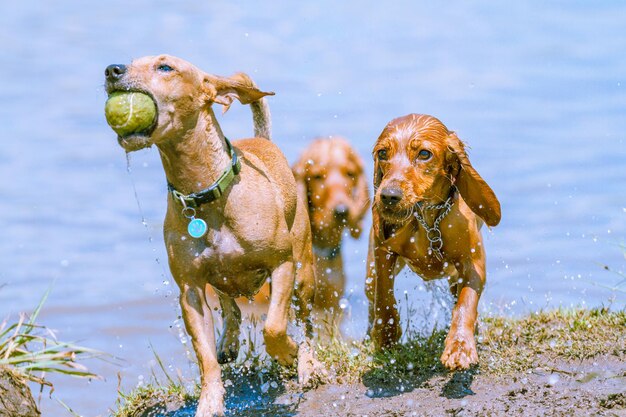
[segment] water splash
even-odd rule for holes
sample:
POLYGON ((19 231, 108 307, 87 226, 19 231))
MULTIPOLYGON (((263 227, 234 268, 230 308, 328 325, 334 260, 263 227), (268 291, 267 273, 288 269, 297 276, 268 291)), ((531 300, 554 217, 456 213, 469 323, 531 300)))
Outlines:
MULTIPOLYGON (((152 251, 155 255, 154 260, 158 264, 161 271, 161 282, 164 289, 163 294, 168 299, 172 294, 169 275, 159 257, 156 253, 157 251, 154 239, 141 204, 137 189, 136 183, 132 174, 132 170, 131 157, 130 153, 126 153, 126 160, 127 164, 126 169, 129 176, 138 210, 141 218, 141 222, 148 234, 148 240, 151 246, 152 251)), ((188 343, 189 338, 180 319, 182 315, 178 301, 172 300, 172 304, 175 309, 176 317, 180 318, 173 321, 173 325, 177 336, 185 350, 186 356, 191 359, 194 358, 191 351, 190 343, 188 343)), ((158 293, 161 288, 157 288, 154 292, 158 293)))

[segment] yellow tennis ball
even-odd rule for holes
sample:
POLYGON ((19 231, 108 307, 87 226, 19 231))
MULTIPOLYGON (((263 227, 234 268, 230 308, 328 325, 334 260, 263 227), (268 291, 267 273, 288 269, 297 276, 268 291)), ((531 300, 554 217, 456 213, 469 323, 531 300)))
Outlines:
POLYGON ((105 114, 107 122, 115 132, 122 137, 137 133, 144 133, 152 126, 156 118, 156 105, 150 96, 146 94, 137 92, 114 92, 109 97, 105 105, 105 114))

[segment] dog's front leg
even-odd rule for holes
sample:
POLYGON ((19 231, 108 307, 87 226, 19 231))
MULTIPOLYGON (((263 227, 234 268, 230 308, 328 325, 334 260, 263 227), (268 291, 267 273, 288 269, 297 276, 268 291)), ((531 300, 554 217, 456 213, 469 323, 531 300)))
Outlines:
POLYGON ((477 316, 477 309, 479 300, 485 280, 484 258, 476 260, 465 268, 461 265, 458 278, 453 278, 457 280, 450 288, 456 291, 457 302, 452 312, 451 326, 445 341, 444 351, 441 357, 441 361, 445 367, 451 370, 462 369, 468 369, 471 365, 478 364, 478 357, 474 334, 477 316))
POLYGON ((270 303, 263 331, 266 348, 267 353, 273 358, 277 360, 282 366, 291 366, 296 358, 297 354, 297 346, 293 340, 288 336, 286 332, 295 277, 294 262, 288 261, 275 268, 271 275, 271 288, 270 303))
POLYGON ((316 358, 307 335, 307 340, 298 347, 291 337, 287 335, 287 326, 295 277, 294 265, 292 261, 287 261, 274 270, 271 276, 272 282, 269 308, 263 332, 267 353, 284 366, 291 366, 298 358, 298 377, 300 385, 307 385, 310 379, 317 374, 322 373, 321 365, 316 358))
POLYGON ((192 343, 198 359, 201 373, 201 392, 195 417, 205 417, 222 416, 224 412, 224 389, 221 378, 221 370, 216 357, 216 345, 212 312, 206 302, 203 289, 183 284, 181 288, 180 302, 186 329, 192 339, 192 343))
POLYGON ((399 323, 400 317, 397 308, 394 292, 394 284, 395 280, 394 269, 398 255, 374 244, 370 246, 371 254, 368 254, 368 260, 373 258, 375 271, 370 271, 368 275, 372 274, 373 281, 369 284, 365 284, 371 286, 367 292, 370 303, 369 312, 371 323, 369 324, 370 330, 370 336, 376 349, 388 348, 394 344, 400 339, 401 333, 401 329, 399 323))

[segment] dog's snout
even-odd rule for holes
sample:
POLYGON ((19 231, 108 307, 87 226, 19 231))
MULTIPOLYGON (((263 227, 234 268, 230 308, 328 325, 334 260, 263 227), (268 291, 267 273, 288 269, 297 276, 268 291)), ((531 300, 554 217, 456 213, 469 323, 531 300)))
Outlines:
POLYGON ((401 189, 397 187, 388 187, 381 190, 381 195, 380 193, 381 200, 385 205, 390 206, 396 205, 397 203, 401 201, 403 197, 403 193, 401 189))
POLYGON ((118 80, 125 74, 126 70, 126 66, 121 64, 113 64, 106 67, 105 71, 105 75, 106 79, 110 81, 114 81, 118 80))
POLYGON ((347 217, 349 213, 349 207, 345 204, 338 204, 334 209, 334 216, 340 219, 343 219, 347 217))

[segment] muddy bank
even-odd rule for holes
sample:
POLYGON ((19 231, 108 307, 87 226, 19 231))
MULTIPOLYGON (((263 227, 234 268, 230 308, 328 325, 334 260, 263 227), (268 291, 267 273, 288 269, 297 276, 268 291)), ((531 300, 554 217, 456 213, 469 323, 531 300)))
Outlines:
POLYGON ((0 417, 39 417, 40 413, 30 390, 25 380, 8 368, 0 366, 0 417))
POLYGON ((626 361, 613 357, 602 357, 580 363, 562 362, 546 364, 531 371, 508 377, 493 377, 475 372, 465 372, 442 376, 436 376, 413 387, 407 387, 405 393, 392 389, 390 393, 385 387, 367 386, 362 383, 350 385, 327 385, 304 394, 297 409, 298 416, 434 416, 493 416, 516 415, 537 416, 541 415, 558 416, 626 416, 626 361))
MULTIPOLYGON (((439 362, 446 332, 438 331, 426 336, 417 335, 401 345, 382 353, 374 353, 367 342, 334 339, 318 347, 318 356, 330 372, 326 383, 303 392, 291 375, 278 367, 232 365, 224 368, 227 416, 485 416, 518 415, 579 416, 593 415, 626 417, 626 312, 610 312, 606 310, 574 310, 536 313, 521 319, 487 318, 480 323, 478 335, 480 364, 469 371, 450 373, 439 362)), ((179 386, 157 384, 132 394, 117 412, 116 417, 160 416, 169 417, 193 417, 195 410, 194 394, 188 394, 179 386)))

